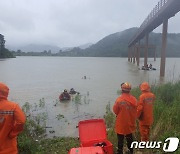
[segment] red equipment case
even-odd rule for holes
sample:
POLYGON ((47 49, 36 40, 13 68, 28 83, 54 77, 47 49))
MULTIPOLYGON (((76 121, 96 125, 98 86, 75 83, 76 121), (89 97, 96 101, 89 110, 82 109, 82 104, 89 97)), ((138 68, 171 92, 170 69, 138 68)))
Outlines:
POLYGON ((78 148, 72 148, 69 152, 69 154, 105 154, 102 148, 100 147, 80 147, 78 148))
POLYGON ((78 125, 79 129, 79 134, 81 147, 86 147, 99 146, 97 145, 101 146, 106 154, 113 154, 113 146, 111 142, 107 140, 106 128, 105 123, 103 119, 92 119, 90 120, 80 121, 78 125))

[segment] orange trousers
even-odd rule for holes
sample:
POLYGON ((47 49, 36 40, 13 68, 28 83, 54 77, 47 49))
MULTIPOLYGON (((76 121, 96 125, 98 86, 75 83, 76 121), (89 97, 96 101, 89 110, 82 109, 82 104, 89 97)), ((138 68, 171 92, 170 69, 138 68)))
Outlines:
POLYGON ((141 137, 141 141, 149 141, 150 129, 150 125, 147 125, 139 124, 140 133, 141 137))

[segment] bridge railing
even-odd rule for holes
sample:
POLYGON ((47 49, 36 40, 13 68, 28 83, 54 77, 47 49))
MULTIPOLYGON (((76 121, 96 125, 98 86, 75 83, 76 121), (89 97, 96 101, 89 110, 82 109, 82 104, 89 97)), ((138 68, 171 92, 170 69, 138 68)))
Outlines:
POLYGON ((133 38, 131 42, 135 40, 138 35, 143 31, 147 24, 148 25, 151 21, 152 20, 156 17, 158 16, 159 11, 165 7, 168 1, 172 1, 170 0, 160 0, 158 3, 149 14, 143 22, 139 28, 137 33, 136 34, 133 38))
POLYGON ((147 17, 143 22, 140 27, 141 28, 147 25, 152 18, 156 17, 156 16, 161 9, 165 6, 168 1, 171 1, 169 0, 160 0, 158 3, 153 9, 147 17))

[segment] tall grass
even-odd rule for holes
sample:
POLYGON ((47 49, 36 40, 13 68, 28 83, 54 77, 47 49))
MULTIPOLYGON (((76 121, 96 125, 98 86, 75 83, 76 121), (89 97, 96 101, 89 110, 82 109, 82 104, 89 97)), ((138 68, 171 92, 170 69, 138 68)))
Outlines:
POLYGON ((156 99, 154 110, 154 124, 152 128, 152 133, 151 135, 152 139, 156 139, 163 140, 169 136, 175 136, 180 138, 180 82, 179 82, 172 84, 173 83, 168 83, 164 85, 159 86, 154 88, 153 90, 156 95, 157 98, 156 99))
MULTIPOLYGON (((45 101, 44 99, 40 99, 38 104, 30 105, 27 101, 22 107, 27 116, 26 123, 24 129, 24 130, 18 137, 18 145, 19 153, 22 154, 67 154, 70 148, 77 147, 79 146, 78 138, 76 138, 66 137, 68 138, 62 137, 50 139, 46 138, 47 134, 46 130, 46 126, 47 114, 43 109, 45 106, 45 101), (32 113, 32 111, 39 111, 34 115, 32 113), (39 112, 40 109, 41 112, 39 112)), ((65 116, 58 113, 57 118, 59 120, 65 116)))

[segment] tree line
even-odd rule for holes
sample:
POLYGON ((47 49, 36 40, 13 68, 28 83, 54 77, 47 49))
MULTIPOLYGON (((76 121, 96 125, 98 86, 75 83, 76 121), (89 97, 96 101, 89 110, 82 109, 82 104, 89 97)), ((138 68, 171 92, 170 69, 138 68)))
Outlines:
POLYGON ((11 53, 13 52, 11 52, 7 49, 5 47, 5 42, 6 42, 3 35, 1 33, 0 36, 0 58, 14 58, 14 55, 11 53))

